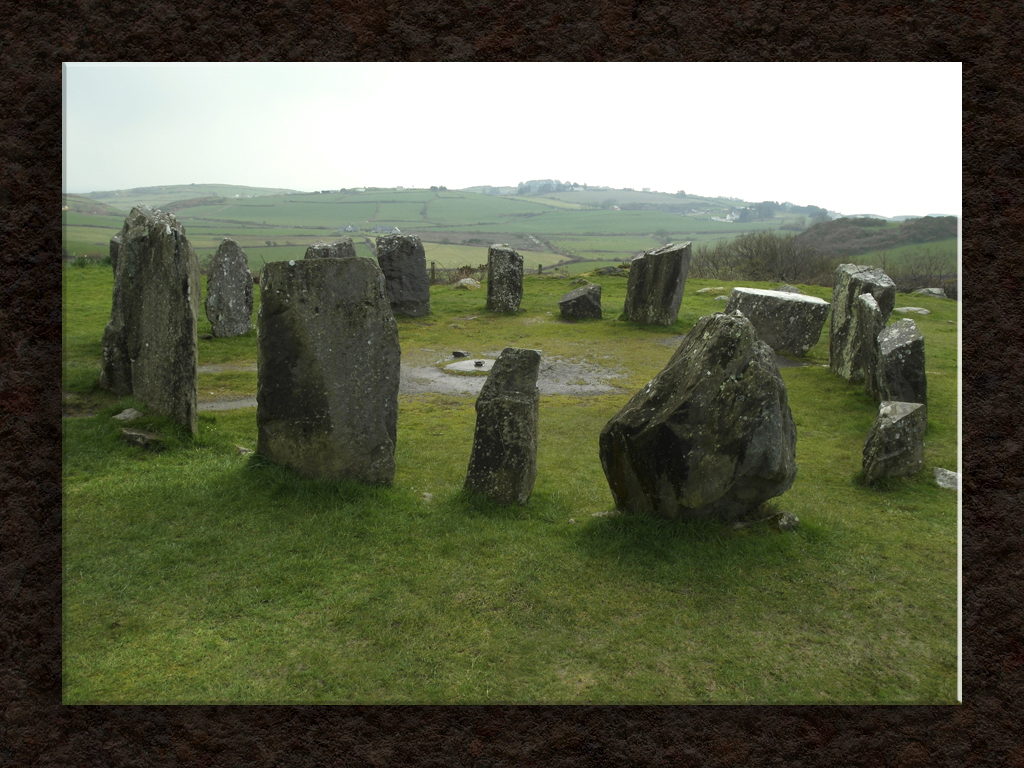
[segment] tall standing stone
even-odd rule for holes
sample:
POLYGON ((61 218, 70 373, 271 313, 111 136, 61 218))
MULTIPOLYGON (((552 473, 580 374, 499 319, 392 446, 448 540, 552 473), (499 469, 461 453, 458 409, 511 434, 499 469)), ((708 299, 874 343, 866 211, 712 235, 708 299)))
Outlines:
POLYGON ((368 484, 390 484, 394 479, 400 366, 400 351, 397 326, 390 309, 383 275, 374 260, 358 258, 328 258, 268 263, 260 273, 261 304, 258 316, 257 386, 257 453, 306 477, 336 480, 354 480, 368 484))
POLYGON ((878 335, 878 350, 879 354, 878 371, 879 390, 880 399, 923 404, 927 404, 927 386, 925 366, 924 338, 914 321, 908 318, 897 321, 886 328, 878 335))
POLYGON ((892 401, 883 401, 864 445, 862 466, 865 481, 872 482, 883 477, 908 476, 918 473, 924 467, 924 436, 927 428, 926 407, 921 404, 892 401))
POLYGON ((128 214, 120 234, 120 244, 112 252, 112 261, 116 266, 111 318, 104 331, 102 345, 101 386, 119 395, 131 395, 145 403, 155 412, 169 416, 193 434, 197 432, 197 379, 198 361, 197 328, 201 297, 198 259, 186 236, 184 228, 174 215, 139 205, 128 214))
POLYGON ((829 346, 829 362, 831 370, 849 382, 863 380, 862 354, 855 335, 851 333, 854 303, 859 295, 870 293, 876 300, 884 323, 888 320, 895 304, 896 289, 893 281, 879 268, 849 264, 843 264, 838 267, 834 276, 829 346))
POLYGON ((531 495, 537 473, 536 459, 538 438, 539 392, 537 386, 540 358, 540 351, 510 347, 504 350, 494 364, 476 402, 476 425, 470 460, 464 487, 482 494, 501 504, 525 504, 531 495))
POLYGON ((225 238, 212 258, 207 281, 207 295, 205 303, 206 315, 211 324, 213 337, 230 337, 242 335, 251 330, 253 302, 253 281, 246 254, 236 241, 225 238))
POLYGON ((487 275, 487 309, 496 312, 518 312, 523 293, 523 259, 515 250, 506 245, 496 244, 488 248, 487 275))
POLYGON ((873 295, 866 293, 858 296, 854 303, 851 321, 851 338, 862 369, 866 389, 869 395, 879 401, 889 399, 883 395, 880 377, 880 353, 878 337, 885 327, 885 322, 878 304, 873 295))
POLYGON ((346 238, 333 243, 316 243, 308 247, 304 256, 305 259, 337 258, 354 258, 357 256, 352 238, 346 238))
POLYGON ((680 244, 671 244, 644 253, 632 259, 630 266, 624 312, 626 319, 638 323, 670 326, 677 321, 691 257, 691 242, 680 244))
POLYGON ((424 247, 419 237, 410 235, 389 235, 376 238, 377 259, 384 275, 388 294, 392 310, 395 315, 419 317, 430 314, 430 280, 427 270, 424 247))
POLYGON ((761 503, 788 490, 796 478, 796 428, 788 403, 787 391, 770 347, 758 339, 752 323, 739 312, 706 316, 693 325, 663 370, 641 390, 602 429, 599 440, 601 462, 617 508, 625 512, 651 514, 666 518, 713 518, 730 521, 752 514, 761 503))

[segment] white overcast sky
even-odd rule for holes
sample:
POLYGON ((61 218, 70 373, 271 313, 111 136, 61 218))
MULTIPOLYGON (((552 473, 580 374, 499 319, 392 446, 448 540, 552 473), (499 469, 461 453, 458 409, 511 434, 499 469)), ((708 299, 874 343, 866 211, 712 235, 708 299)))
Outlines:
POLYGON ((660 191, 817 205, 846 214, 871 213, 882 215, 961 214, 961 65, 957 63, 485 63, 67 64, 64 71, 64 191, 77 193, 173 184, 214 183, 288 188, 305 191, 372 186, 512 186, 535 178, 660 191))

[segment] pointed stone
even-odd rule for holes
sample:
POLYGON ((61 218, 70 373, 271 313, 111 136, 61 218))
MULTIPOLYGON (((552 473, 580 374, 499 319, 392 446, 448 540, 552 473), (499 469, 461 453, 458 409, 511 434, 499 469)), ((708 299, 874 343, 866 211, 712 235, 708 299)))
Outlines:
POLYGON ((729 523, 750 514, 763 502, 789 490, 796 476, 796 428, 788 403, 787 392, 770 347, 759 340, 751 322, 739 312, 702 317, 686 335, 667 365, 606 424, 599 437, 601 462, 617 508, 624 512, 650 514, 666 518, 715 518, 729 523))
POLYGON ((246 254, 235 240, 224 238, 211 260, 207 282, 207 295, 205 303, 205 311, 212 328, 212 335, 219 338, 239 336, 248 332, 252 326, 252 314, 254 299, 253 281, 246 254))
POLYGON ((541 353, 535 349, 505 348, 496 360, 476 402, 476 424, 470 460, 464 487, 482 494, 501 504, 525 504, 531 495, 537 473, 536 461, 538 437, 539 393, 537 386, 541 353))
POLYGON ((925 405, 913 403, 885 401, 880 404, 877 416, 863 447, 863 471, 865 481, 869 483, 884 477, 910 476, 919 472, 924 466, 924 437, 927 425, 925 405))
POLYGON ((677 321, 691 257, 691 242, 679 244, 672 243, 658 249, 648 251, 632 259, 627 284, 627 294, 624 307, 624 314, 627 320, 639 323, 670 326, 677 321))
POLYGON ((198 259, 186 236, 184 228, 174 215, 139 205, 128 214, 120 235, 121 241, 116 250, 115 280, 110 321, 103 332, 100 385, 118 395, 132 395, 148 405, 152 412, 169 416, 193 434, 197 432, 198 321, 201 291, 198 259))

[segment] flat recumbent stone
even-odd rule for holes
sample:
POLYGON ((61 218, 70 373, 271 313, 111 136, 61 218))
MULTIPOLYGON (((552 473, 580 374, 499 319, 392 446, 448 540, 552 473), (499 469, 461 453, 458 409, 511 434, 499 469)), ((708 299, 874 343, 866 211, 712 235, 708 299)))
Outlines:
POLYGON ((817 343, 830 308, 829 303, 819 298, 790 292, 740 287, 735 287, 725 308, 726 314, 739 310, 753 324, 759 339, 769 345, 776 353, 803 356, 817 343))

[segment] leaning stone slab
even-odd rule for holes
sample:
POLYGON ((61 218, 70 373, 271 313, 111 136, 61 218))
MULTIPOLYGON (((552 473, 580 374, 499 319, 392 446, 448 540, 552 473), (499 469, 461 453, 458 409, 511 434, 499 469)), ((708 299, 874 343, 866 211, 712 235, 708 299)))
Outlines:
POLYGON ((316 243, 308 247, 304 256, 305 259, 340 258, 355 258, 357 255, 355 249, 353 240, 349 237, 332 243, 316 243))
POLYGON ((831 370, 848 381, 861 381, 863 376, 860 350, 851 331, 854 303, 859 295, 866 293, 873 295, 882 314, 883 321, 887 321, 895 303, 896 290, 893 281, 879 268, 850 264, 843 264, 837 268, 834 277, 829 345, 829 362, 831 370))
POLYGON ((884 477, 905 476, 914 475, 924 467, 924 435, 927 427, 926 410, 922 404, 891 401, 883 401, 880 405, 878 414, 863 448, 863 467, 864 479, 869 483, 884 477))
POLYGON ((625 319, 638 323, 670 326, 677 321, 691 257, 691 242, 679 244, 671 243, 661 248, 645 252, 631 260, 624 311, 625 319))
POLYGON ((427 270, 424 247, 419 237, 410 235, 389 235, 376 238, 377 259, 385 278, 387 290, 393 314, 417 317, 430 314, 430 280, 427 270))
POLYGON ((589 319, 593 318, 600 319, 602 315, 601 300, 602 288, 600 284, 589 283, 564 294, 559 301, 559 308, 562 317, 566 319, 589 319))
POLYGON ((501 504, 525 504, 531 495, 537 473, 536 459, 538 436, 539 391, 537 385, 541 352, 535 350, 508 347, 497 358, 476 402, 476 425, 470 460, 464 487, 482 494, 501 504))
POLYGON ((128 214, 120 235, 121 242, 117 248, 111 319, 103 333, 100 385, 118 395, 132 395, 147 405, 152 412, 167 415, 194 434, 197 430, 197 385, 198 351, 197 326, 200 307, 201 286, 198 259, 186 236, 184 228, 174 215, 139 205, 128 214))
POLYGON ((727 314, 737 310, 751 321, 760 340, 768 344, 776 353, 803 356, 817 343, 830 308, 829 303, 820 298, 789 292, 741 287, 735 287, 724 310, 727 314))
POLYGON ((207 281, 206 315, 212 326, 212 335, 219 338, 239 336, 249 331, 252 325, 253 293, 253 281, 246 254, 236 241, 225 238, 212 258, 207 281))
POLYGON ((518 312, 523 294, 523 259, 515 250, 506 245, 496 244, 488 248, 487 275, 487 309, 496 312, 518 312))
POLYGON ((752 323, 740 313, 703 316, 689 331, 664 369, 630 400, 603 428, 599 437, 600 459, 617 508, 622 512, 651 514, 666 518, 715 518, 729 523, 753 513, 760 504, 787 491, 796 479, 796 428, 788 403, 787 392, 770 347, 758 339, 752 323))
POLYGON ((904 318, 888 326, 878 335, 879 361, 878 379, 881 399, 923 404, 927 404, 927 386, 925 366, 924 338, 914 321, 908 318, 904 318))
POLYGON ((327 258, 266 264, 261 273, 261 304, 258 318, 257 381, 257 452, 271 461, 290 468, 305 477, 335 480, 353 480, 368 484, 390 484, 394 479, 400 357, 397 327, 387 297, 383 275, 374 260, 358 258, 327 258))

